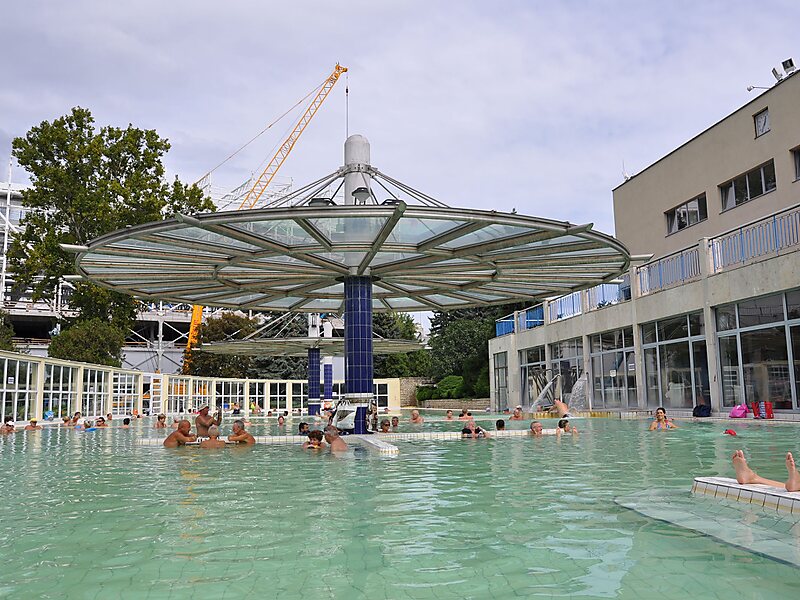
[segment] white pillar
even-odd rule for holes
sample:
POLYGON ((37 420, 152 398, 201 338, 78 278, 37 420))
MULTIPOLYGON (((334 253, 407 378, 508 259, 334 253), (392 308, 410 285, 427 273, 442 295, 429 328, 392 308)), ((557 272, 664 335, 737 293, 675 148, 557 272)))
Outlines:
MULTIPOLYGON (((355 134, 348 137, 344 146, 344 159, 345 167, 353 165, 362 165, 366 167, 370 164, 370 146, 368 140, 362 135, 355 134)), ((370 186, 370 178, 363 173, 358 171, 347 173, 344 178, 344 200, 346 205, 353 205, 357 203, 357 199, 353 196, 353 192, 358 189, 364 187, 369 190, 370 186)))

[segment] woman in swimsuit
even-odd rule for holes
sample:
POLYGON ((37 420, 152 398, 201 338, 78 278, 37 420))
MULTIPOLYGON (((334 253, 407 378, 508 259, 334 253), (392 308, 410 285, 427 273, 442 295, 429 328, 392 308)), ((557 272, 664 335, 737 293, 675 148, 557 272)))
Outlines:
POLYGON ((664 430, 675 429, 679 427, 667 419, 665 410, 663 407, 659 407, 656 411, 656 418, 651 424, 649 428, 650 431, 657 430, 664 430))

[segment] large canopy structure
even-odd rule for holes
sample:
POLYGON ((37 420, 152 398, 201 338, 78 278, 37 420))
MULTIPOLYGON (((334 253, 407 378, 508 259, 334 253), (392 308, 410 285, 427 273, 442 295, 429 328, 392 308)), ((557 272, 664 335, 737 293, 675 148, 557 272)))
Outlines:
MULTIPOLYGON (((205 343, 193 350, 223 355, 270 356, 303 357, 307 356, 310 349, 318 349, 321 354, 328 356, 345 355, 345 338, 304 337, 302 338, 263 338, 248 340, 236 340, 205 343)), ((373 354, 400 354, 421 350, 425 347, 423 342, 415 340, 374 338, 373 343, 373 354)))
POLYGON ((355 135, 346 139, 344 167, 259 210, 185 215, 108 234, 74 250, 78 272, 102 286, 141 297, 248 310, 334 312, 345 314, 346 397, 359 404, 372 398, 372 311, 445 310, 556 296, 608 281, 629 267, 630 256, 625 247, 611 236, 593 231, 591 224, 576 225, 566 222, 486 210, 452 208, 371 167, 369 144, 363 136, 355 135))

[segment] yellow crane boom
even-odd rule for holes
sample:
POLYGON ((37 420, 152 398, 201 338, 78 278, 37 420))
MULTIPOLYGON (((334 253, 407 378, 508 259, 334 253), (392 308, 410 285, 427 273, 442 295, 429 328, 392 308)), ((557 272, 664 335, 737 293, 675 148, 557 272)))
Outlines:
POLYGON ((255 206, 292 150, 295 144, 330 92, 342 74, 347 72, 347 68, 342 66, 337 63, 333 71, 298 121, 293 130, 285 140, 240 204, 239 209, 249 209, 255 206))
MULTIPOLYGON (((299 138, 326 98, 342 74, 347 72, 347 68, 342 66, 337 63, 333 71, 323 84, 290 133, 256 181, 254 185, 248 192, 240 205, 239 209, 253 209, 291 152, 299 138)), ((194 305, 187 339, 186 352, 183 368, 184 373, 188 372, 190 362, 189 358, 192 348, 199 342, 199 329, 202 322, 203 305, 194 305)))

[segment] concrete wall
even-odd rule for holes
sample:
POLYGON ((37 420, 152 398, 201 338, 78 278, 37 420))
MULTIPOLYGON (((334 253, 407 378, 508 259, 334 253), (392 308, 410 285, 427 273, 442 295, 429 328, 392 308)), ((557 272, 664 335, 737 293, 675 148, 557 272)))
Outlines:
POLYGON ((700 238, 713 236, 800 202, 800 181, 795 181, 795 170, 791 150, 800 146, 800 74, 796 73, 619 186, 614 191, 614 213, 616 236, 634 254, 654 254, 659 257, 693 245, 700 238), (723 213, 718 186, 774 158, 777 186, 774 190, 723 213), (707 196, 708 219, 668 236, 665 212, 703 193, 707 196), (755 138, 753 116, 765 108, 769 109, 771 131, 755 138))
POLYGON ((428 385, 433 385, 433 380, 425 377, 407 377, 399 379, 399 398, 401 406, 417 406, 416 393, 417 386, 428 385))

